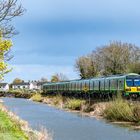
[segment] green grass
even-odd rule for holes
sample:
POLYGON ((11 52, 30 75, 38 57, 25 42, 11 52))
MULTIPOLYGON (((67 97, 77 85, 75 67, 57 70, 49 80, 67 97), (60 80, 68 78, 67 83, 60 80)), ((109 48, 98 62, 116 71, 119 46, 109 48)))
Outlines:
POLYGON ((25 135, 20 128, 20 126, 14 122, 8 117, 6 113, 5 113, 0 110, 0 140, 28 140, 28 139, 25 135))
POLYGON ((116 99, 108 104, 108 105, 104 111, 104 114, 105 118, 109 119, 107 120, 116 121, 123 121, 134 122, 139 123, 140 121, 140 104, 138 103, 130 103, 129 101, 119 98, 116 99))
POLYGON ((86 103, 85 102, 84 100, 76 99, 68 99, 66 104, 65 107, 69 109, 76 110, 81 110, 82 105, 86 103))
POLYGON ((43 99, 42 95, 38 93, 36 94, 35 94, 30 98, 34 101, 41 102, 43 99))

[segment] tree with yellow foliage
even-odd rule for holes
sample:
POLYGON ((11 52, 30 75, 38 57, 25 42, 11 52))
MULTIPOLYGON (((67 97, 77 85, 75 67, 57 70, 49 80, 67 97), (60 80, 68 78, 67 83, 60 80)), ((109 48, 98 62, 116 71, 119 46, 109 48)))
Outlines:
POLYGON ((12 44, 11 40, 7 40, 3 39, 2 35, 0 35, 0 81, 3 79, 4 75, 10 71, 10 69, 8 69, 7 61, 6 60, 6 55, 8 51, 9 51, 12 46, 12 44))

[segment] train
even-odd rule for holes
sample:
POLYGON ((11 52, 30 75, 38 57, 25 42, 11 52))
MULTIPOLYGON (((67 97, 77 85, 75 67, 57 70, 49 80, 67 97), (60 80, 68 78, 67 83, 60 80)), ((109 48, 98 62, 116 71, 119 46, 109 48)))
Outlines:
POLYGON ((122 94, 122 96, 128 97, 132 96, 133 97, 139 97, 140 95, 140 75, 135 73, 128 73, 129 74, 110 75, 112 76, 97 77, 89 79, 82 79, 67 81, 57 82, 51 83, 47 83, 43 85, 43 92, 47 94, 54 94, 52 93, 59 94, 57 93, 68 95, 70 94, 75 95, 82 95, 84 94, 94 96, 107 96, 112 97, 113 95, 122 94))

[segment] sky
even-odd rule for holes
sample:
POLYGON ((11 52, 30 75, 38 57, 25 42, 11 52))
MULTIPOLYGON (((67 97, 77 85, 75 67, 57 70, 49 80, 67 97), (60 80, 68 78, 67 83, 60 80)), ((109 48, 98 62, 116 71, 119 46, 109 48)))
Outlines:
POLYGON ((12 82, 16 78, 20 78, 26 81, 31 80, 38 80, 44 77, 50 80, 51 76, 57 73, 64 73, 70 79, 75 79, 79 78, 78 73, 75 68, 75 60, 79 57, 90 53, 96 48, 107 44, 111 41, 119 41, 131 43, 140 46, 140 12, 139 8, 140 2, 139 0, 96 0, 41 0, 37 1, 29 0, 20 0, 20 2, 26 10, 23 16, 14 19, 13 24, 20 33, 12 38, 13 42, 12 55, 13 53, 14 57, 9 63, 13 70, 5 76, 5 82, 12 82))

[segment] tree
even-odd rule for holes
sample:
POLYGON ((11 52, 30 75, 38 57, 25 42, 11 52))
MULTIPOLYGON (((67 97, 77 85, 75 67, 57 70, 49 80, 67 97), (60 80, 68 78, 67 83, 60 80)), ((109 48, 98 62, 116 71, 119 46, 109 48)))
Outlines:
POLYGON ((140 74, 140 48, 135 46, 136 47, 132 47, 130 52, 131 54, 130 62, 129 67, 129 72, 132 72, 140 74))
POLYGON ((138 63, 132 63, 130 66, 130 72, 136 73, 140 74, 140 62, 136 62, 138 63))
POLYGON ((101 48, 97 49, 97 54, 98 60, 97 58, 98 62, 97 62, 99 66, 100 64, 101 70, 100 68, 101 75, 102 75, 119 74, 128 72, 128 66, 130 59, 130 52, 131 44, 124 43, 118 42, 113 42, 108 45, 104 46, 101 48))
POLYGON ((18 33, 15 30, 14 26, 10 24, 12 20, 16 17, 20 16, 24 13, 25 9, 23 9, 22 5, 17 3, 19 2, 16 0, 1 0, 0 3, 0 30, 2 33, 4 37, 10 37, 18 33))
POLYGON ((118 41, 114 41, 107 45, 103 46, 99 48, 96 48, 90 55, 84 56, 81 57, 76 60, 76 66, 75 66, 80 75, 81 78, 90 78, 94 77, 98 75, 111 75, 128 73, 129 72, 140 73, 140 48, 132 44, 119 42, 118 41))
POLYGON ((99 60, 99 65, 103 66, 102 67, 102 75, 119 74, 121 74, 131 72, 135 72, 134 69, 135 69, 134 66, 138 63, 140 63, 140 48, 132 44, 125 43, 114 41, 115 42, 111 42, 110 44, 103 47, 97 50, 98 51, 98 55, 100 62, 99 60), (130 68, 134 67, 133 68, 133 69, 130 68))
POLYGON ((60 73, 58 74, 56 74, 52 76, 51 81, 52 82, 58 82, 63 81, 67 81, 68 79, 64 74, 60 73))
POLYGON ((25 81, 19 78, 15 78, 13 81, 13 84, 25 83, 23 82, 25 81))
POLYGON ((43 77, 42 77, 40 81, 43 82, 48 82, 47 78, 43 77))
POLYGON ((18 4, 17 0, 1 0, 0 3, 0 81, 3 78, 6 73, 10 71, 9 69, 8 71, 8 68, 7 61, 11 59, 12 57, 13 56, 9 55, 12 44, 13 43, 9 40, 3 40, 3 38, 1 37, 7 38, 11 37, 16 34, 16 32, 14 26, 10 24, 12 20, 16 17, 21 16, 25 10, 24 10, 20 4, 18 4))
POLYGON ((12 42, 9 40, 4 40, 0 34, 1 38, 0 36, 0 81, 3 79, 4 75, 10 71, 10 69, 8 69, 8 66, 6 62, 5 55, 9 50, 12 46, 12 42))
POLYGON ((93 77, 97 75, 97 71, 96 70, 94 61, 92 59, 91 55, 87 55, 89 56, 83 56, 78 58, 76 61, 75 67, 77 71, 78 71, 81 78, 84 79, 93 77))

